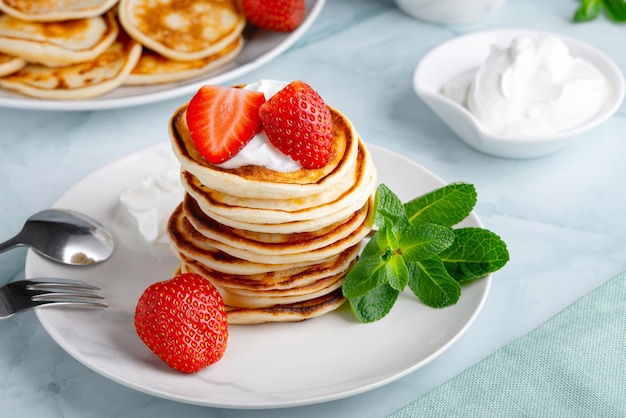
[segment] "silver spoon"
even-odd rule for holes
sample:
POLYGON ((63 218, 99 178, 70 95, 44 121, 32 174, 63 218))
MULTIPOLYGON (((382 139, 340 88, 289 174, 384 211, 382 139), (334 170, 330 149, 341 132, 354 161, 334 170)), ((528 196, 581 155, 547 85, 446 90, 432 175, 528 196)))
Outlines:
POLYGON ((73 265, 85 265, 99 263, 109 258, 113 250, 113 237, 100 223, 85 215, 77 212, 61 209, 49 209, 37 213, 28 218, 21 231, 14 237, 0 244, 0 253, 12 248, 20 246, 28 246, 38 253, 56 262, 73 265))

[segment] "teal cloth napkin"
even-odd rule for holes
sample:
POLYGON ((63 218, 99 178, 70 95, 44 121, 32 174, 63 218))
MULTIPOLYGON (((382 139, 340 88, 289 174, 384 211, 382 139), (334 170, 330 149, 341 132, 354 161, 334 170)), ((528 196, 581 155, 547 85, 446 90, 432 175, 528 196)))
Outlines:
POLYGON ((574 303, 551 319, 528 334, 516 340, 454 378, 390 415, 390 418, 411 417, 528 417, 626 417, 626 271, 574 303))

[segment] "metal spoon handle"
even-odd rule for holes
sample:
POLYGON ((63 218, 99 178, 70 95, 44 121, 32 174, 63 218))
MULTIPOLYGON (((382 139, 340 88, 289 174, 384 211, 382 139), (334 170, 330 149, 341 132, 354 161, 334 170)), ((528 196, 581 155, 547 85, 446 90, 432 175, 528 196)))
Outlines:
POLYGON ((2 243, 0 243, 0 253, 2 253, 8 250, 21 245, 25 245, 19 240, 19 235, 16 235, 16 236, 2 243))

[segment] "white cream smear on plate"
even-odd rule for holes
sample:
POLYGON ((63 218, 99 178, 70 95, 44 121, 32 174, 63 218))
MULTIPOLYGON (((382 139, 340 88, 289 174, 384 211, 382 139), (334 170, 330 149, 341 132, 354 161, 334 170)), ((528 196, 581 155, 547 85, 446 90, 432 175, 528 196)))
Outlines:
POLYGON ((513 39, 509 46, 504 48, 493 46, 491 53, 479 68, 470 71, 444 84, 441 93, 459 103, 476 116, 491 134, 531 138, 555 134, 575 128, 592 118, 602 108, 608 95, 608 84, 606 78, 593 64, 581 58, 572 56, 567 46, 559 39, 550 35, 541 35, 536 37, 524 36, 513 39))
POLYGON ((164 244, 169 242, 166 232, 166 226, 170 215, 184 197, 184 190, 180 182, 180 169, 172 169, 164 173, 151 174, 142 179, 136 184, 122 191, 119 198, 122 205, 135 220, 139 232, 148 243, 159 243, 164 244))

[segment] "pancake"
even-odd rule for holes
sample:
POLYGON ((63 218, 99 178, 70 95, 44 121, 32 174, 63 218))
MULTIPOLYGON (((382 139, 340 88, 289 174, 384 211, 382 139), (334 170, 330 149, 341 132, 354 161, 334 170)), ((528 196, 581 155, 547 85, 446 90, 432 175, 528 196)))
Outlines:
POLYGON ((326 277, 334 276, 345 272, 351 267, 360 249, 360 244, 345 250, 336 257, 320 263, 260 274, 245 275, 241 274, 230 274, 211 269, 197 260, 189 258, 179 253, 179 257, 186 270, 193 271, 206 277, 210 277, 212 281, 229 288, 236 292, 244 292, 248 294, 259 291, 276 290, 288 290, 288 291, 310 285, 326 277))
POLYGON ((329 231, 325 234, 311 237, 307 234, 277 234, 280 238, 273 238, 273 242, 266 242, 250 239, 254 231, 248 231, 248 238, 238 234, 236 229, 223 226, 207 217, 198 214, 185 217, 189 224, 184 224, 185 232, 192 233, 187 229, 192 228, 203 236, 209 244, 216 248, 235 256, 249 261, 276 264, 292 263, 298 261, 313 261, 327 258, 342 251, 346 248, 350 247, 361 241, 369 232, 371 225, 366 221, 369 210, 369 203, 355 213, 348 219, 329 231))
POLYGON ((120 0, 119 7, 120 20, 123 27, 131 36, 148 48, 169 59, 181 61, 202 59, 218 53, 236 40, 242 33, 246 23, 245 17, 236 0, 162 0, 158 1, 148 0, 120 0))
POLYGON ((34 97, 48 99, 76 100, 99 96, 118 87, 128 75, 141 55, 142 46, 121 31, 115 42, 103 53, 90 62, 74 64, 66 67, 52 68, 34 64, 30 64, 18 71, 0 79, 0 87, 34 97))
POLYGON ((118 0, 0 0, 0 10, 13 17, 26 21, 35 21, 44 22, 70 20, 88 18, 102 15, 118 3, 118 0))
MULTIPOLYGON (((244 275, 270 273, 295 268, 309 266, 313 263, 298 258, 290 262, 282 262, 276 259, 270 260, 254 261, 235 256, 219 249, 214 245, 215 241, 209 240, 192 226, 184 215, 181 205, 172 213, 167 226, 167 232, 174 250, 191 259, 199 261, 208 267, 223 273, 244 275)), ((318 258, 317 263, 328 262, 339 256, 335 254, 324 258, 318 258)))
POLYGON ((131 73, 124 82, 124 85, 150 85, 166 83, 189 79, 223 67, 230 62, 235 59, 242 49, 244 42, 243 37, 239 36, 234 42, 218 52, 205 58, 187 61, 177 61, 169 59, 144 47, 141 57, 139 61, 131 73))
POLYGON ((362 226, 372 224, 367 219, 370 209, 369 204, 350 214, 348 218, 324 228, 308 233, 294 233, 290 234, 272 233, 263 233, 247 230, 241 230, 223 225, 205 214, 193 199, 188 195, 184 198, 183 207, 184 215, 194 229, 209 239, 217 241, 232 247, 236 247, 254 253, 262 255, 287 254, 296 254, 302 252, 308 252, 322 248, 347 237, 362 226))
POLYGON ((115 41, 119 32, 119 26, 112 11, 102 16, 58 22, 29 22, 20 20, 6 14, 0 14, 0 52, 22 58, 26 61, 51 67, 61 67, 94 60, 110 47, 115 41))
POLYGON ((21 69, 27 65, 27 62, 21 58, 1 53, 0 54, 0 77, 7 76, 5 75, 11 74, 21 69))
POLYGON ((321 169, 302 169, 286 173, 278 172, 257 166, 246 166, 235 169, 224 169, 208 164, 197 151, 189 134, 185 119, 186 104, 175 112, 170 122, 170 134, 174 154, 180 162, 183 171, 188 171, 200 181, 202 185, 214 190, 243 198, 264 199, 288 199, 308 197, 326 192, 338 184, 354 170, 359 149, 359 136, 350 122, 339 112, 330 107, 333 126, 333 143, 328 164, 321 169))
POLYGON ((168 220, 167 231, 170 241, 175 251, 187 257, 198 261, 212 269, 229 274, 240 274, 244 275, 268 273, 300 267, 305 267, 311 263, 301 262, 280 265, 276 264, 251 262, 228 254, 221 251, 206 241, 203 235, 196 231, 189 223, 182 211, 182 206, 179 206, 172 214, 168 220))
MULTIPOLYGON (((212 276, 206 276, 219 291, 223 298, 226 305, 234 307, 251 307, 255 308, 296 303, 322 296, 335 290, 341 286, 343 277, 346 273, 341 273, 331 276, 326 276, 304 286, 295 287, 291 289, 279 289, 246 291, 245 289, 233 288, 218 281, 212 276)), ((181 264, 181 272, 185 273, 192 272, 200 274, 209 274, 201 269, 195 269, 193 265, 181 264)))
POLYGON ((257 324, 269 322, 290 322, 301 321, 321 316, 340 307, 345 301, 342 295, 341 288, 321 297, 294 304, 280 305, 264 308, 237 308, 226 306, 229 324, 257 324))

